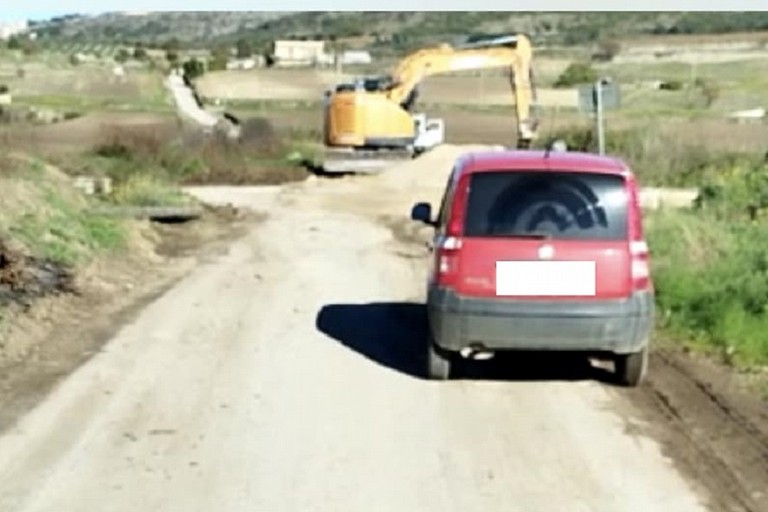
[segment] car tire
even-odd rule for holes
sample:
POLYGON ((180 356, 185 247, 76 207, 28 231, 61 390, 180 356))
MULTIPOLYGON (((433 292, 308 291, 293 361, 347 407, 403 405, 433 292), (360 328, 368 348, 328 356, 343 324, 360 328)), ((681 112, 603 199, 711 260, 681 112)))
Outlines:
POLYGON ((445 354, 439 351, 431 339, 427 343, 428 347, 427 354, 427 377, 431 380, 449 380, 451 369, 451 360, 448 354, 445 354))
POLYGON ((648 362, 648 346, 646 345, 643 349, 635 353, 618 355, 615 360, 615 372, 617 380, 621 385, 628 387, 637 387, 643 382, 647 374, 648 362))

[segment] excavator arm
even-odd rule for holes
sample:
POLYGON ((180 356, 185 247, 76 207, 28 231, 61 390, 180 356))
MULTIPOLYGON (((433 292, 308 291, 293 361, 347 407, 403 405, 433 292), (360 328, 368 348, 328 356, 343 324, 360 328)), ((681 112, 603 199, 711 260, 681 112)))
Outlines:
POLYGON ((531 66, 532 52, 529 39, 522 35, 514 35, 457 47, 444 45, 439 47, 419 50, 402 60, 386 85, 386 96, 392 101, 406 107, 410 106, 419 83, 428 76, 459 71, 494 68, 510 68, 510 83, 515 102, 515 106, 518 128, 518 147, 522 146, 527 147, 536 136, 537 122, 534 118, 535 90, 531 66))

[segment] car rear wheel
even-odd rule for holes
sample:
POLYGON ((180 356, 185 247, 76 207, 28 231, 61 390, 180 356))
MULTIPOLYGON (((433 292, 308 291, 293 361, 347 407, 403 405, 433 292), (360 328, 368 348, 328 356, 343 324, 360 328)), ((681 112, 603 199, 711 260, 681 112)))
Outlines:
POLYGON ((438 350, 431 339, 429 339, 427 345, 428 345, 427 364, 427 375, 430 380, 446 380, 450 377, 451 361, 448 354, 445 354, 438 350))
POLYGON ((615 360, 615 369, 616 377, 620 384, 629 387, 635 387, 641 384, 646 377, 648 364, 648 346, 646 345, 641 351, 634 353, 623 355, 618 355, 615 360))

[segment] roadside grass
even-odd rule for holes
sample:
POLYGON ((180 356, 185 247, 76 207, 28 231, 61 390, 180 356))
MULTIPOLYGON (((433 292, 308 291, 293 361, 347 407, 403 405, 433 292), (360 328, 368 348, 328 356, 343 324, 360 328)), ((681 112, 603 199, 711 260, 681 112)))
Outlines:
POLYGON ((768 243, 764 235, 768 223, 763 221, 753 224, 727 222, 700 211, 663 211, 650 214, 647 232, 652 254, 660 326, 681 343, 719 355, 727 362, 742 368, 750 368, 768 364, 768 263, 768 243))
POLYGON ((137 206, 186 206, 196 202, 181 191, 181 186, 209 184, 244 185, 269 185, 302 180, 308 176, 302 162, 312 159, 317 146, 310 140, 314 133, 297 129, 278 134, 269 122, 263 119, 255 118, 244 122, 242 140, 230 141, 215 135, 208 136, 180 131, 148 130, 142 127, 120 126, 107 127, 89 152, 63 157, 56 162, 67 174, 111 178, 113 187, 112 193, 102 199, 112 204, 137 206))
POLYGON ((0 207, 0 240, 9 240, 21 247, 24 252, 34 257, 49 261, 55 264, 72 267, 89 262, 98 252, 121 248, 126 243, 126 231, 118 221, 101 217, 90 212, 90 203, 75 190, 57 170, 50 168, 39 162, 20 161, 6 153, 0 153, 0 186, 4 199, 0 207))

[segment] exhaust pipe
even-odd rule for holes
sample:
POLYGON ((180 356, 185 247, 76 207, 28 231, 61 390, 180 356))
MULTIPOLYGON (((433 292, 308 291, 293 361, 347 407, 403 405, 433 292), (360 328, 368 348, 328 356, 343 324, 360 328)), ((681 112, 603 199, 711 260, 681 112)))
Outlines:
POLYGON ((469 359, 479 361, 483 361, 492 359, 495 355, 495 352, 488 349, 480 344, 473 344, 462 348, 459 352, 461 356, 465 359, 469 359))

